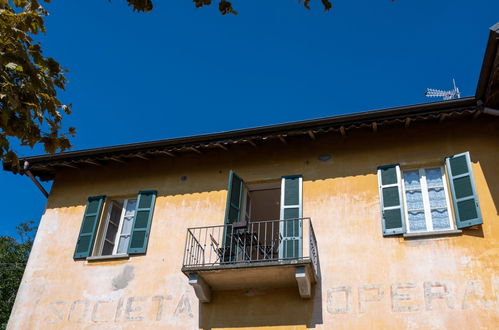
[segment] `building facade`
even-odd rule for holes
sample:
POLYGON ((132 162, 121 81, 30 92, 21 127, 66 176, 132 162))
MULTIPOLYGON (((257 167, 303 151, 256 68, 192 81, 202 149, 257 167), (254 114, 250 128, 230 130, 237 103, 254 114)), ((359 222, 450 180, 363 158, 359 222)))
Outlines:
POLYGON ((215 134, 26 158, 26 174, 54 181, 9 323, 9 329, 165 329, 277 328, 362 329, 494 329, 499 325, 499 110, 497 41, 499 24, 492 28, 475 97, 215 134))

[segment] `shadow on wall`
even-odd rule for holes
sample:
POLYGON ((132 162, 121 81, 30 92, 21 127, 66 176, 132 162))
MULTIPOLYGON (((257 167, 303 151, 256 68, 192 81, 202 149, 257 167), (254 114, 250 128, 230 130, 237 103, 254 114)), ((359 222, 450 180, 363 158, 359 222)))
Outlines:
POLYGON ((323 324, 323 306, 321 270, 318 247, 317 250, 317 281, 313 287, 312 297, 308 299, 301 298, 297 287, 272 289, 255 289, 240 291, 223 291, 213 292, 211 303, 199 303, 199 328, 207 330, 214 328, 226 328, 272 326, 303 326, 309 328, 314 328, 319 324, 323 324))
POLYGON ((499 146, 496 146, 497 152, 491 152, 491 155, 489 157, 485 157, 478 162, 485 178, 485 182, 486 182, 495 207, 496 214, 499 214, 499 171, 497 167, 498 163, 497 157, 499 157, 499 146))
POLYGON ((215 292, 210 303, 200 303, 199 310, 199 327, 203 329, 242 327, 277 326, 299 326, 314 327, 318 324, 323 324, 322 313, 322 298, 320 292, 321 288, 319 283, 315 285, 314 296, 310 299, 302 299, 299 295, 297 288, 286 288, 262 290, 255 289, 243 291, 223 291, 215 292))

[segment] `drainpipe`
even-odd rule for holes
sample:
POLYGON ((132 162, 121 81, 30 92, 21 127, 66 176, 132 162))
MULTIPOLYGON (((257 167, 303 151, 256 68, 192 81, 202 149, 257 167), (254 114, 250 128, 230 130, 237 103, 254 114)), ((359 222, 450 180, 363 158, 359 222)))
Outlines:
POLYGON ((31 172, 29 169, 29 163, 28 161, 24 161, 24 173, 26 173, 39 189, 47 199, 49 196, 49 194, 35 177, 31 172))
POLYGON ((491 108, 485 107, 483 109, 483 113, 490 114, 490 115, 499 116, 499 110, 491 108))

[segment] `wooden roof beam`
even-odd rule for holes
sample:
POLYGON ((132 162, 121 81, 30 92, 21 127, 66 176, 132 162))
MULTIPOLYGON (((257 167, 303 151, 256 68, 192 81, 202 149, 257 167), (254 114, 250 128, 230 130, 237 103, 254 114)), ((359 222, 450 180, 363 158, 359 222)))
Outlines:
POLYGON ((374 133, 377 133, 378 131, 378 124, 375 122, 373 122, 372 125, 372 129, 374 133))
POLYGON ((196 148, 194 147, 187 147, 187 149, 195 152, 198 154, 202 154, 202 152, 196 148))
POLYGON ((283 143, 286 144, 287 144, 287 142, 285 138, 281 135, 278 135, 279 140, 283 143))
POLYGON ((168 151, 162 150, 156 150, 155 152, 157 153, 166 155, 172 157, 176 157, 176 155, 168 151))
POLYGON ((99 166, 101 167, 104 166, 100 163, 99 162, 88 159, 84 159, 79 161, 85 163, 90 164, 95 166, 99 166))
POLYGON ((315 135, 312 130, 308 130, 308 132, 307 132, 309 136, 310 136, 312 140, 315 140, 316 139, 315 135))
POLYGON ((249 138, 245 140, 247 141, 245 142, 247 142, 252 146, 256 148, 257 147, 256 143, 251 139, 249 138))
POLYGON ((106 157, 105 160, 110 160, 115 162, 124 164, 126 163, 125 161, 115 157, 106 157))
POLYGON ((446 117, 444 113, 442 113, 439 115, 439 119, 438 122, 441 123, 445 120, 446 117))
POLYGON ((75 169, 79 169, 76 165, 72 165, 67 162, 60 162, 62 163, 57 163, 53 165, 56 166, 61 166, 75 169))
POLYGON ((411 118, 409 117, 408 116, 405 120, 404 126, 406 127, 404 128, 408 128, 409 127, 411 122, 411 118))
POLYGON ((133 157, 139 158, 145 160, 149 160, 151 159, 146 156, 141 154, 134 154, 133 157))
POLYGON ((224 151, 228 151, 228 148, 223 145, 220 143, 215 143, 214 145, 224 150, 224 151))
POLYGON ((340 126, 339 130, 342 136, 346 136, 346 131, 344 126, 340 126))

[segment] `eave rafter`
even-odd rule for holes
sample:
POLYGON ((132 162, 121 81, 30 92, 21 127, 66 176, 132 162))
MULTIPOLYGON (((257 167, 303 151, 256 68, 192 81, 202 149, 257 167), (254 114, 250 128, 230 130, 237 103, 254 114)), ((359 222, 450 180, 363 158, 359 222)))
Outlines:
POLYGON ((141 147, 140 144, 132 145, 128 148, 118 148, 113 151, 111 146, 108 153, 104 148, 92 153, 92 151, 83 153, 79 156, 51 157, 43 161, 38 161, 34 159, 29 159, 33 173, 48 180, 55 175, 56 168, 64 167, 78 169, 82 166, 105 166, 109 162, 124 164, 131 159, 149 160, 164 156, 171 158, 177 158, 188 152, 193 152, 200 155, 215 149, 223 150, 227 152, 238 145, 256 148, 265 143, 273 140, 277 140, 286 145, 291 144, 295 138, 304 137, 316 141, 319 136, 325 134, 338 133, 346 139, 349 131, 360 129, 369 130, 373 133, 379 133, 381 127, 403 127, 408 128, 416 122, 435 121, 441 122, 456 118, 477 118, 482 111, 475 105, 468 105, 458 108, 421 112, 414 111, 405 113, 401 111, 395 112, 390 116, 370 116, 373 118, 360 118, 356 120, 310 125, 296 126, 292 129, 286 130, 263 130, 252 135, 226 134, 223 139, 202 140, 198 142, 187 141, 181 144, 173 143, 162 145, 157 143, 150 147, 141 147))

